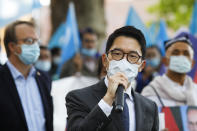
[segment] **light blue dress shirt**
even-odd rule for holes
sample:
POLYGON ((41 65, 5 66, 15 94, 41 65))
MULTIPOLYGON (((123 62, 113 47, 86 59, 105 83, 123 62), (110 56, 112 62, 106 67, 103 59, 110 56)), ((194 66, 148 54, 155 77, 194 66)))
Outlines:
POLYGON ((34 67, 32 67, 29 73, 27 78, 26 78, 14 67, 10 61, 7 62, 8 67, 11 72, 13 78, 15 82, 16 87, 20 98, 25 116, 28 128, 29 131, 45 131, 45 121, 43 105, 40 93, 39 88, 35 79, 35 77, 36 71, 34 67))

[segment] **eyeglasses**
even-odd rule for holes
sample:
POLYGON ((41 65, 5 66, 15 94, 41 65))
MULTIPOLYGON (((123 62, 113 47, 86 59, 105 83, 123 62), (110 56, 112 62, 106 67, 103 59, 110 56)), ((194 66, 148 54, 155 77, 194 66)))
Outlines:
POLYGON ((137 52, 133 51, 129 52, 129 53, 125 53, 121 50, 117 49, 113 49, 115 50, 112 50, 108 52, 107 53, 107 57, 109 53, 110 54, 113 60, 117 60, 118 61, 123 59, 125 55, 126 54, 127 54, 127 61, 132 64, 133 64, 137 63, 142 56, 140 56, 137 52))
POLYGON ((36 42, 40 43, 41 42, 37 39, 31 38, 25 38, 23 39, 19 39, 16 41, 22 41, 26 44, 32 44, 36 42))

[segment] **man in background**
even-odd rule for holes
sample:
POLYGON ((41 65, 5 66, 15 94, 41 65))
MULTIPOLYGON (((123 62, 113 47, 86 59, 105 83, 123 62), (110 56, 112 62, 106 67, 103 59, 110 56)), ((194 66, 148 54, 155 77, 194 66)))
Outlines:
POLYGON ((60 78, 71 76, 79 73, 82 75, 86 76, 97 77, 97 66, 99 55, 96 48, 97 46, 97 36, 95 32, 90 28, 86 28, 81 34, 82 47, 80 51, 80 53, 78 53, 72 58, 66 62, 63 66, 60 74, 60 78))
POLYGON ((59 65, 61 61, 61 49, 59 47, 55 47, 51 49, 52 63, 51 69, 50 70, 50 74, 53 80, 54 80, 58 79, 57 70, 59 65))
POLYGON ((177 106, 184 105, 197 106, 197 86, 193 81, 191 77, 186 74, 190 72, 194 64, 194 50, 193 50, 191 41, 189 40, 187 36, 185 36, 176 38, 170 40, 165 43, 166 56, 164 57, 163 62, 168 68, 167 72, 164 75, 155 77, 153 81, 147 86, 143 89, 142 94, 143 95, 148 98, 156 102, 159 107, 168 106, 177 106))
POLYGON ((17 21, 7 26, 5 30, 4 43, 6 51, 8 57, 8 61, 0 69, 0 117, 0 130, 5 131, 53 131, 53 108, 52 99, 50 94, 51 86, 51 80, 44 72, 36 70, 33 65, 37 60, 40 54, 39 42, 37 34, 36 34, 34 25, 30 22, 24 21, 17 21))
POLYGON ((157 46, 151 46, 147 48, 146 49, 146 65, 145 69, 141 72, 139 74, 137 78, 136 91, 136 92, 141 93, 144 87, 148 85, 153 79, 155 77, 159 75, 160 73, 160 69, 162 65, 161 62, 162 57, 159 49, 157 46))
POLYGON ((52 62, 51 58, 52 60, 50 51, 46 46, 42 46, 41 44, 40 49, 40 55, 38 59, 35 64, 35 67, 40 70, 42 71, 49 72, 49 71, 51 68, 51 62, 52 62))

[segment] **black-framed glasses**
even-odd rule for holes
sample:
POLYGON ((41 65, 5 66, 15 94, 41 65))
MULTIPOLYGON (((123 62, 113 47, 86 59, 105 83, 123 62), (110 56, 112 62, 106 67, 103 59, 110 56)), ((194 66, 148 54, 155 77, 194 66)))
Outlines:
POLYGON ((109 53, 110 54, 113 60, 117 60, 118 61, 123 59, 125 55, 126 54, 127 54, 127 58, 126 56, 128 62, 132 64, 133 64, 137 63, 142 56, 141 56, 135 51, 131 51, 127 53, 124 53, 122 50, 118 49, 113 49, 115 50, 111 50, 107 52, 107 57, 109 53))
POLYGON ((29 38, 31 37, 27 38, 19 39, 16 41, 22 41, 26 44, 32 44, 37 42, 39 44, 40 43, 39 39, 29 38))

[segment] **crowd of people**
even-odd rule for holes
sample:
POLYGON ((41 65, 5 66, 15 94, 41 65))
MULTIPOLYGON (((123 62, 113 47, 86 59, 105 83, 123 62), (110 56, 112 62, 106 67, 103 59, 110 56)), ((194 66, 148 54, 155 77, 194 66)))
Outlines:
POLYGON ((81 34, 82 47, 79 52, 77 52, 74 56, 64 63, 61 69, 59 76, 57 76, 57 72, 59 65, 61 61, 61 48, 59 47, 55 47, 51 49, 50 50, 47 46, 41 45, 40 46, 40 55, 37 62, 35 63, 35 67, 40 70, 47 72, 52 79, 55 80, 76 75, 80 75, 94 77, 98 77, 98 60, 100 56, 99 52, 97 50, 97 36, 95 32, 90 28, 87 28, 80 32, 81 34))
MULTIPOLYGON (((56 74, 61 60, 61 48, 57 47, 50 49, 46 46, 42 45, 35 31, 35 24, 25 21, 17 21, 5 27, 5 35, 3 39, 8 61, 0 67, 0 130, 8 131, 12 130, 23 131, 53 131, 53 103, 51 95, 51 81, 72 76, 85 76, 98 78, 99 82, 89 87, 69 92, 66 98, 66 104, 68 117, 67 120, 67 131, 82 130, 91 131, 95 130, 110 131, 116 131, 120 130, 131 131, 135 130, 140 131, 144 130, 151 131, 155 131, 159 130, 158 122, 158 107, 169 107, 185 105, 192 106, 197 106, 197 85, 188 74, 191 70, 195 63, 194 58, 194 49, 192 45, 197 43, 192 43, 187 35, 173 38, 164 42, 165 50, 165 56, 162 56, 160 49, 156 44, 146 48, 146 41, 141 31, 131 26, 125 26, 114 31, 107 40, 105 53, 101 55, 97 49, 98 36, 93 29, 87 28, 81 31, 81 49, 74 56, 64 63, 60 70, 60 74, 56 74), (122 115, 117 115, 113 108, 117 89, 119 84, 123 85, 125 89, 125 106, 122 115)), ((190 122, 191 131, 197 131, 197 121, 190 122)), ((189 113, 197 108, 192 108, 188 113, 188 117, 193 117, 189 113)))

